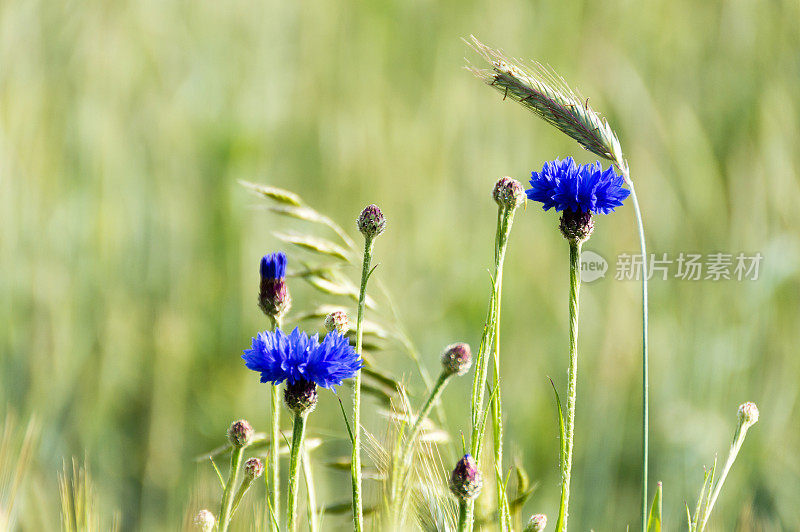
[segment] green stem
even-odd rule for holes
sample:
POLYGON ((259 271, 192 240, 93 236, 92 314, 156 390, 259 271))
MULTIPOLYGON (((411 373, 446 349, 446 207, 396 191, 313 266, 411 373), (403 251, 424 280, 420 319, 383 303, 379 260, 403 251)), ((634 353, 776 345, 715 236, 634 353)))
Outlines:
POLYGON ((294 532, 297 530, 296 516, 297 511, 298 473, 301 458, 300 454, 303 447, 306 420, 308 412, 295 413, 293 433, 290 454, 288 486, 287 517, 287 531, 294 532))
POLYGON ((740 423, 737 427, 726 462, 709 501, 705 508, 698 530, 703 532, 710 516, 711 512, 720 493, 725 480, 734 462, 737 457, 745 438, 749 426, 744 426, 740 423))
MULTIPOLYGON (((476 368, 472 393, 472 419, 471 454, 479 465, 483 438, 485 432, 484 415, 484 397, 486 388, 489 358, 490 351, 494 348, 494 336, 499 326, 499 306, 502 283, 502 272, 508 239, 513 221, 514 209, 505 208, 501 206, 498 210, 497 226, 495 244, 495 267, 492 290, 487 317, 476 362, 476 368)), ((462 515, 464 522, 459 522, 462 529, 471 530, 474 522, 474 498, 466 503, 466 507, 462 515)), ((502 436, 502 414, 499 409, 495 409, 493 417, 496 429, 496 435, 502 436)), ((502 451, 500 446, 495 445, 495 450, 502 451)), ((495 386, 499 381, 499 372, 496 379, 495 386)), ((495 389, 495 394, 499 394, 499 389, 495 389)))
POLYGON ((236 512, 244 496, 252 484, 253 480, 247 477, 245 477, 239 487, 233 500, 232 510, 230 514, 231 519, 236 512))
POLYGON ((569 298, 570 334, 567 409, 566 432, 566 452, 562 460, 562 489, 558 520, 556 526, 556 532, 567 532, 569 497, 574 439, 578 353, 577 350, 580 282, 580 265, 581 243, 577 241, 570 241, 570 289, 569 298))
MULTIPOLYGON (((270 505, 274 514, 279 516, 280 494, 280 467, 279 454, 281 434, 280 433, 280 406, 279 387, 273 384, 270 391, 270 406, 271 450, 269 460, 269 469, 267 477, 270 485, 267 494, 268 499, 267 510, 269 512, 270 505)), ((281 323, 279 317, 272 317, 272 330, 274 331, 280 327, 281 323)), ((272 532, 279 532, 279 529, 274 519, 269 519, 272 532)))
POLYGON ((310 532, 317 532, 319 526, 318 521, 315 488, 311 465, 310 456, 306 447, 303 447, 302 464, 307 494, 307 513, 310 532))
MULTIPOLYGON (((360 452, 361 444, 360 409, 361 387, 361 370, 355 374, 353 402, 354 413, 353 420, 353 445, 351 461, 352 493, 352 503, 354 528, 355 532, 361 532, 363 528, 362 487, 361 460, 360 452)), ((362 274, 359 296, 356 332, 356 353, 361 355, 362 351, 363 331, 363 323, 365 307, 367 282, 370 274, 370 266, 374 242, 373 238, 365 237, 365 243, 362 274)))
MULTIPOLYGON (((417 438, 422 431, 422 427, 426 419, 428 419, 433 408, 453 374, 448 373, 443 371, 440 375, 433 387, 412 428, 410 434, 402 452, 402 457, 400 461, 401 466, 392 480, 390 495, 390 501, 399 507, 397 497, 399 488, 403 485, 407 474, 411 464, 417 438)), ((396 508, 395 506, 395 517, 397 517, 396 508)))
POLYGON ((459 532, 471 532, 472 524, 472 518, 471 516, 472 510, 467 502, 463 501, 459 501, 459 532))
POLYGON ((243 447, 233 447, 231 454, 230 470, 227 482, 223 494, 219 516, 219 526, 220 532, 227 532, 229 526, 229 522, 231 517, 233 488, 237 482, 242 455, 243 451, 243 447))
POLYGON ((646 532, 647 522, 649 435, 649 386, 648 333, 648 258, 641 211, 633 182, 630 176, 629 169, 626 161, 618 161, 617 166, 621 171, 626 182, 629 187, 636 217, 642 262, 642 464, 641 517, 641 532, 646 532))
POLYGON ((505 531, 509 529, 510 513, 502 475, 503 453, 503 437, 502 406, 500 380, 500 326, 502 287, 502 259, 500 259, 500 265, 496 275, 497 286, 495 303, 496 311, 494 337, 493 341, 494 381, 495 392, 492 399, 493 415, 493 439, 495 455, 495 476, 500 518, 500 530, 505 531))

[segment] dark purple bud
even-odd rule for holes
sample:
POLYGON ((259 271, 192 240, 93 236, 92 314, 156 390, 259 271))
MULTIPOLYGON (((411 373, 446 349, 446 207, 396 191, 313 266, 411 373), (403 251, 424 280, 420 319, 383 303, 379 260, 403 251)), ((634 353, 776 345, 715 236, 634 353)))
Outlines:
POLYGON ((291 297, 285 279, 281 278, 274 279, 270 278, 262 277, 260 287, 258 303, 261 309, 266 315, 274 318, 278 318, 282 316, 288 311, 291 306, 291 297))
POLYGON ((246 420, 242 419, 233 423, 228 430, 228 438, 232 445, 237 448, 246 447, 250 442, 253 436, 254 432, 253 428, 246 420))
POLYGON ((470 454, 466 454, 457 463, 452 473, 450 483, 450 488, 452 492, 459 500, 464 501, 472 500, 478 496, 482 487, 482 475, 475 460, 470 454))
POLYGON ((253 457, 248 459, 245 463, 244 469, 247 479, 251 481, 258 478, 263 474, 264 470, 264 464, 259 458, 253 457))
POLYGON ((523 185, 518 181, 510 177, 506 176, 497 181, 493 190, 493 199, 502 207, 513 209, 525 202, 526 196, 523 185))
POLYGON ((371 204, 364 208, 357 220, 358 230, 368 239, 375 238, 384 231, 386 222, 384 215, 377 205, 371 204))
POLYGON ((447 374, 464 375, 469 369, 472 362, 472 356, 470 346, 465 343, 455 343, 448 346, 443 353, 441 359, 444 370, 447 374))

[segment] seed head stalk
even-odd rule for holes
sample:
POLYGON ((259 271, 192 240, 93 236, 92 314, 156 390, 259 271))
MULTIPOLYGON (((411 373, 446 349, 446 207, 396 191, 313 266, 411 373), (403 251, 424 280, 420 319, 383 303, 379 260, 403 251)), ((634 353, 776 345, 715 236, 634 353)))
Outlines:
MULTIPOLYGON (((360 449, 361 450, 360 406, 361 392, 361 369, 355 374, 354 383, 353 405, 354 410, 353 421, 353 447, 351 461, 352 493, 352 501, 354 525, 354 531, 359 532, 363 530, 362 482, 360 449)), ((360 356, 362 352, 363 332, 363 323, 365 307, 367 282, 370 274, 370 267, 374 244, 374 238, 367 236, 365 240, 362 275, 359 296, 356 330, 356 353, 360 356)))
MULTIPOLYGON (((509 235, 513 221, 514 207, 499 206, 495 245, 495 268, 487 317, 476 362, 476 368, 472 393, 472 419, 471 454, 479 465, 481 454, 483 437, 485 432, 485 417, 484 398, 488 373, 489 354, 493 352, 494 336, 499 326, 499 306, 502 282, 502 273, 509 235)), ((459 531, 471 531, 474 523, 474 499, 460 503, 464 506, 459 513, 459 531)), ((496 428, 495 435, 502 435, 502 413, 499 408, 495 408, 493 418, 496 428)), ((494 450, 502 452, 502 448, 496 445, 494 450)), ((497 465, 496 469, 501 470, 503 465, 497 465)), ((498 394, 500 390, 494 389, 494 395, 498 394)), ((501 486, 502 480, 498 479, 498 486, 501 486)))
POLYGON ((637 222, 640 247, 642 258, 642 459, 641 504, 641 532, 646 532, 647 524, 649 435, 649 374, 648 339, 648 265, 645 236, 641 212, 634 185, 630 175, 627 162, 619 156, 615 162, 631 192, 630 196, 633 204, 637 222))

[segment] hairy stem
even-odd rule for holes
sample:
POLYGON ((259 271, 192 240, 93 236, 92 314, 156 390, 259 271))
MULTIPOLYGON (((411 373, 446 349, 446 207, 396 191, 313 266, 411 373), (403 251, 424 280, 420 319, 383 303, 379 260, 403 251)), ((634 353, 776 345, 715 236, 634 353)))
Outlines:
MULTIPOLYGON (((268 499, 267 512, 272 511, 275 515, 279 515, 280 495, 280 463, 279 459, 280 437, 280 406, 279 387, 273 384, 270 391, 270 408, 271 450, 269 460, 269 467, 268 476, 270 485, 267 494, 268 499)), ((272 328, 273 332, 281 326, 280 318, 272 318, 272 328)), ((279 532, 278 526, 274 519, 269 519, 272 532, 279 532)))
POLYGON ((241 460, 243 452, 243 448, 234 446, 231 452, 230 470, 227 483, 223 492, 219 516, 219 528, 220 532, 227 532, 229 525, 233 503, 233 489, 237 482, 241 460))
POLYGON ((288 485, 287 518, 287 531, 292 532, 297 531, 296 515, 297 511, 298 477, 298 472, 301 459, 301 451, 303 447, 306 419, 309 412, 297 412, 294 417, 294 424, 290 455, 288 485))
POLYGON ((450 379, 453 375, 443 371, 434 385, 411 430, 408 438, 402 450, 400 466, 392 477, 390 495, 390 502, 394 506, 393 515, 394 519, 397 519, 401 500, 398 496, 400 490, 404 484, 411 465, 417 439, 422 430, 423 423, 428 419, 433 408, 437 402, 450 379))
POLYGON ((562 460, 562 487, 558 521, 556 525, 556 532, 566 532, 567 528, 572 460, 573 456, 576 401, 576 395, 578 354, 577 350, 579 305, 581 243, 576 241, 570 241, 570 287, 569 298, 570 334, 567 406, 567 412, 565 441, 566 452, 562 460))
MULTIPOLYGON (((353 523, 355 532, 362 532, 363 526, 361 457, 360 453, 361 447, 360 407, 361 389, 361 373, 360 369, 355 375, 353 401, 354 414, 353 419, 353 445, 351 461, 352 493, 353 523)), ((358 305, 356 333, 356 353, 361 356, 363 337, 363 323, 365 307, 367 282, 369 278, 374 239, 366 236, 365 243, 362 273, 358 305)))
POLYGON ((700 532, 704 531, 712 510, 720 493, 725 480, 740 450, 745 438, 749 426, 744 425, 740 422, 736 430, 726 462, 708 503, 705 508, 698 529, 700 532))
MULTIPOLYGON (((476 369, 473 383, 471 412, 472 414, 471 454, 479 465, 480 461, 483 437, 485 432, 484 420, 485 416, 484 398, 487 381, 489 355, 493 348, 494 335, 499 325, 499 307, 502 279, 502 272, 509 235, 513 221, 514 209, 500 206, 498 213, 495 247, 495 266, 488 312, 486 321, 476 362, 476 369)), ((462 529, 471 530, 474 522, 474 499, 465 503, 466 507, 462 515, 464 522, 459 522, 462 529)), ((496 434, 502 434, 502 412, 495 408, 493 417, 496 429, 496 434)), ((496 374, 495 387, 499 381, 499 374, 496 374)), ((496 452, 502 448, 495 445, 496 452)), ((495 394, 499 394, 499 389, 495 388, 495 394)), ((496 470, 503 467, 496 464, 496 470)))

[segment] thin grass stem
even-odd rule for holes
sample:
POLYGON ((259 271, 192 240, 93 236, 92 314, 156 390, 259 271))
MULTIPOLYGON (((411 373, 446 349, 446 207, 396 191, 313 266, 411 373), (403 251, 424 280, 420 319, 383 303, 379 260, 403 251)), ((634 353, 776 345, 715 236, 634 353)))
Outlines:
POLYGON ((301 459, 301 453, 304 443, 305 425, 308 412, 295 412, 293 433, 290 454, 288 485, 287 516, 287 521, 286 525, 289 532, 295 532, 297 529, 296 516, 297 512, 298 478, 298 472, 301 459))
MULTIPOLYGON (((280 445, 280 404, 279 389, 278 385, 272 385, 270 392, 270 422, 272 451, 270 454, 268 479, 270 486, 267 492, 268 502, 267 508, 271 508, 275 515, 279 515, 280 497, 280 463, 278 450, 280 445)), ((272 328, 273 332, 281 326, 280 318, 276 317, 272 319, 272 328)), ((270 520, 270 524, 272 532, 279 532, 279 529, 274 520, 270 520)))

